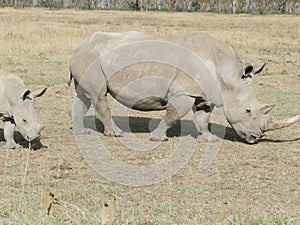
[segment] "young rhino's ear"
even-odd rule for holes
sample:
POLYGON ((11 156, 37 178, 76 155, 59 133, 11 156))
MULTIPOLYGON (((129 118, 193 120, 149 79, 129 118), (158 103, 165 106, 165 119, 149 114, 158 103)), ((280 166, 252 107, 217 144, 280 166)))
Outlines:
POLYGON ((248 78, 248 77, 252 78, 252 76, 253 66, 251 65, 247 65, 249 66, 245 66, 247 67, 245 68, 243 73, 241 77, 243 79, 248 78))
POLYGON ((253 69, 255 68, 251 65, 246 66, 246 68, 245 68, 243 73, 241 77, 242 79, 250 77, 248 78, 252 78, 255 75, 260 73, 263 69, 265 67, 265 63, 262 64, 262 65, 257 68, 253 69))
POLYGON ((26 90, 22 95, 22 100, 25 101, 25 99, 33 100, 32 99, 30 95, 31 94, 30 90, 26 90))
POLYGON ((263 63, 261 66, 255 69, 254 74, 255 75, 261 72, 264 68, 266 64, 267 63, 263 63))

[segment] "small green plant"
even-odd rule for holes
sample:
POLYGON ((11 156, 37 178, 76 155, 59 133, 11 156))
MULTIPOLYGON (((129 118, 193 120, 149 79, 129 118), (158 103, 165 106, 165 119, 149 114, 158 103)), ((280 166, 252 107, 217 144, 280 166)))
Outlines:
POLYGON ((5 218, 9 217, 11 213, 11 209, 10 205, 9 205, 5 203, 1 203, 0 206, 0 219, 1 217, 5 218))

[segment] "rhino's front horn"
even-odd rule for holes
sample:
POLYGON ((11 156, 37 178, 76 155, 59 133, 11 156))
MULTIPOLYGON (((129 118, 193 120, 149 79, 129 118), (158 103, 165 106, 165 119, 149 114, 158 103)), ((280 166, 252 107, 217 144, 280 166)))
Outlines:
POLYGON ((275 119, 269 118, 267 121, 267 125, 265 129, 263 130, 268 131, 279 129, 282 128, 287 127, 295 123, 300 120, 300 114, 295 116, 294 117, 282 119, 275 119))

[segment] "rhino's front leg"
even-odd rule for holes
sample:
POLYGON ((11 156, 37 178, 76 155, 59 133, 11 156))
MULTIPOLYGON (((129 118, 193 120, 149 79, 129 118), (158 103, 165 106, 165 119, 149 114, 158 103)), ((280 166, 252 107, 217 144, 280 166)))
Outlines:
POLYGON ((208 128, 209 120, 210 115, 213 109, 214 108, 206 105, 199 107, 198 109, 195 105, 195 107, 193 107, 194 117, 194 122, 197 130, 199 134, 199 138, 200 138, 205 141, 214 142, 218 141, 219 139, 218 137, 212 134, 211 133, 208 128))
POLYGON ((15 124, 9 121, 5 121, 4 130, 4 137, 6 141, 6 148, 8 148, 12 149, 18 147, 18 146, 14 140, 14 136, 15 124))
POLYGON ((165 115, 162 119, 157 128, 152 132, 151 133, 150 140, 155 141, 164 141, 168 140, 167 136, 166 135, 166 131, 171 127, 176 124, 177 120, 178 121, 190 111, 194 103, 195 99, 193 97, 182 95, 178 95, 180 96, 172 96, 168 102, 169 106, 168 107, 165 115))

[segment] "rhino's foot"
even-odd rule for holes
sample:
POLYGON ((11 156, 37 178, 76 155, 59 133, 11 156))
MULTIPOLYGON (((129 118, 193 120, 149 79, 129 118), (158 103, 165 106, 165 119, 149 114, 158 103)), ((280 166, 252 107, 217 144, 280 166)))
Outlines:
POLYGON ((164 135, 165 136, 157 136, 153 134, 151 134, 150 139, 152 141, 160 142, 167 141, 168 141, 168 137, 164 135))
MULTIPOLYGON (((161 128, 159 127, 157 128, 151 132, 150 136, 150 140, 153 141, 160 142, 167 141, 168 139, 168 137, 166 135, 166 130, 165 128, 161 128)), ((164 123, 164 121, 162 120, 163 122, 160 123, 164 123)), ((164 125, 166 124, 162 124, 164 125)))
POLYGON ((207 142, 216 142, 220 141, 220 138, 215 135, 214 135, 210 133, 204 133, 202 134, 201 134, 198 136, 200 140, 207 142))
POLYGON ((114 137, 123 137, 123 131, 121 130, 114 131, 112 130, 105 130, 104 133, 105 136, 114 137))
POLYGON ((87 128, 85 128, 80 130, 78 129, 73 129, 73 133, 76 135, 87 134, 92 134, 90 133, 94 132, 94 130, 87 128))
POLYGON ((6 148, 11 149, 15 149, 19 148, 19 145, 14 142, 7 142, 5 146, 6 148))

